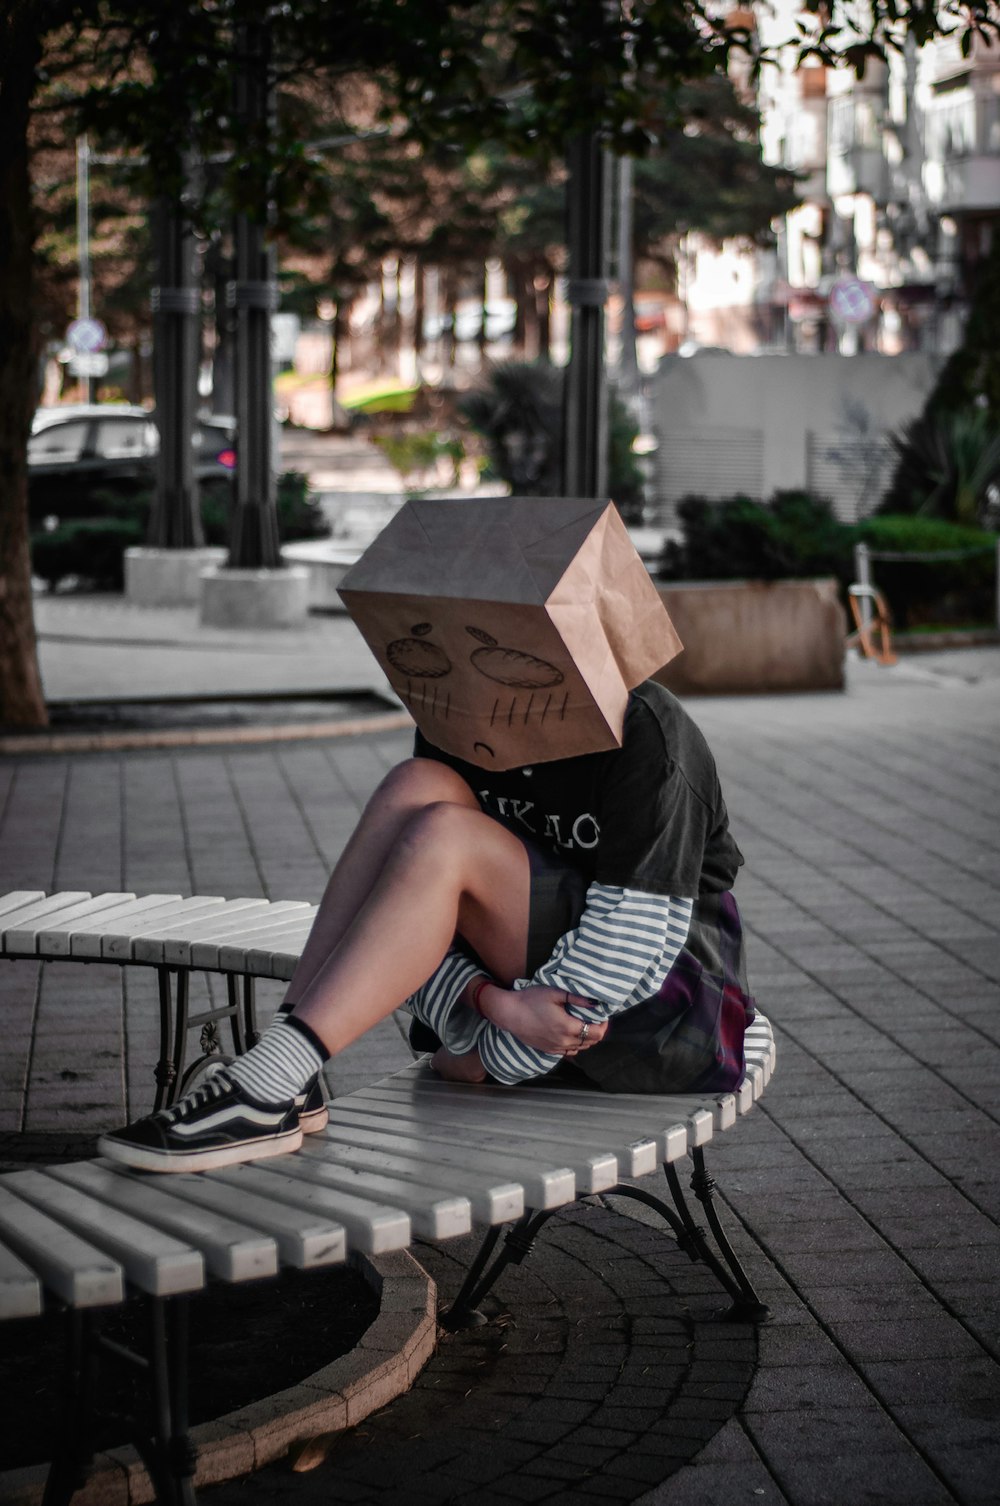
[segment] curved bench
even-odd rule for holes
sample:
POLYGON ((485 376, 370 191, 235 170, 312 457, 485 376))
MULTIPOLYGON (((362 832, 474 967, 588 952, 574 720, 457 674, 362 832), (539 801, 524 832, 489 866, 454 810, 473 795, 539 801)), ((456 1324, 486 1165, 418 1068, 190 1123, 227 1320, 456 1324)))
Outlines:
MULTIPOLYGON (((145 1297, 152 1309, 154 1413, 160 1420, 144 1456, 164 1500, 192 1502, 192 1460, 186 1445, 184 1297, 214 1280, 239 1281, 277 1275, 282 1267, 317 1268, 342 1262, 350 1251, 374 1255, 405 1248, 414 1236, 441 1241, 486 1225, 485 1240, 445 1321, 449 1328, 482 1321, 477 1306, 509 1261, 523 1259, 545 1220, 583 1196, 606 1193, 635 1198, 659 1211, 686 1252, 709 1265, 732 1300, 731 1316, 757 1320, 767 1315, 719 1223, 703 1149, 715 1135, 733 1128, 764 1090, 775 1064, 770 1024, 760 1016, 746 1035, 747 1077, 737 1092, 706 1095, 607 1095, 545 1081, 514 1087, 453 1085, 436 1077, 424 1061, 330 1103, 330 1124, 293 1154, 213 1172, 164 1176, 139 1173, 100 1159, 0 1176, 0 1317, 29 1316, 54 1299, 74 1314, 74 1369, 84 1376, 83 1353, 99 1342, 98 1312, 134 1293, 145 1297), (715 1238, 714 1250, 686 1202, 676 1167, 687 1156, 693 1164, 691 1184, 715 1238), (633 1183, 663 1168, 670 1202, 633 1183)), ((310 925, 314 907, 302 905, 294 916, 265 902, 64 895, 0 899, 2 956, 118 961, 178 972, 206 966, 238 979, 289 977, 310 925)), ((77 1463, 63 1458, 46 1506, 71 1496, 77 1463)))
POLYGON ((289 980, 310 930, 317 906, 304 902, 166 894, 137 895, 125 893, 13 891, 0 897, 0 960, 105 962, 154 968, 157 976, 160 1013, 160 1054, 155 1070, 155 1110, 174 1101, 205 1062, 221 1053, 219 1023, 229 1020, 234 1054, 240 1054, 257 1040, 254 984, 256 979, 289 980), (189 982, 192 971, 223 974, 227 985, 227 1005, 191 1015, 189 982), (199 1031, 201 1052, 188 1064, 190 1034, 199 1031))

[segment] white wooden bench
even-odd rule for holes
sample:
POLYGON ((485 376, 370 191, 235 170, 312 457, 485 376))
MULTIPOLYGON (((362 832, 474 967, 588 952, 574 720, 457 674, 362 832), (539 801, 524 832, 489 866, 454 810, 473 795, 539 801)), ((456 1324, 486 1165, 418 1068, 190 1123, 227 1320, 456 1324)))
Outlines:
POLYGON ((154 968, 157 977, 160 1014, 160 1050, 155 1072, 154 1109, 172 1103, 209 1059, 218 1059, 223 1050, 218 1025, 229 1020, 233 1054, 239 1054, 257 1040, 254 985, 257 979, 290 979, 318 908, 306 902, 161 894, 139 896, 127 893, 13 891, 0 896, 0 959, 113 963, 154 968), (189 983, 191 972, 219 973, 227 980, 227 1005, 191 1014, 189 983), (189 1062, 190 1036, 198 1030, 200 1051, 189 1062))
MULTIPOLYGON (((71 1331, 70 1371, 79 1377, 44 1506, 70 1500, 89 1446, 80 1437, 89 1354, 100 1344, 100 1314, 131 1295, 149 1304, 153 1430, 142 1450, 160 1500, 183 1506, 194 1501, 191 1452, 187 1442, 185 1297, 214 1280, 233 1282, 277 1276, 283 1267, 310 1269, 339 1264, 351 1250, 374 1254, 405 1248, 414 1236, 440 1241, 485 1225, 484 1242, 444 1323, 451 1328, 480 1321, 479 1304, 508 1262, 523 1259, 545 1220, 583 1196, 609 1193, 639 1199, 663 1215, 683 1249, 709 1265, 732 1300, 731 1316, 759 1321, 766 1314, 719 1221, 703 1149, 714 1136, 733 1127, 764 1090, 774 1063, 770 1024, 760 1016, 747 1034, 747 1077, 737 1092, 703 1096, 605 1095, 544 1080, 517 1088, 453 1085, 436 1078, 424 1061, 331 1103, 329 1126, 291 1155, 211 1173, 160 1176, 138 1173, 100 1159, 0 1176, 0 1317, 30 1316, 52 1303, 66 1307, 71 1331), (686 1156, 693 1162, 692 1186, 716 1241, 714 1251, 686 1202, 677 1167, 686 1156), (632 1182, 663 1167, 670 1203, 632 1182)), ((198 901, 170 901, 169 923, 158 924, 142 900, 129 900, 61 895, 61 904, 27 918, 26 907, 46 904, 36 897, 0 909, 0 954, 9 957, 109 958, 176 970, 208 965, 238 976, 288 977, 314 912, 269 924, 266 911, 254 910, 255 929, 236 934, 240 901, 212 901, 218 933, 196 918, 198 901), (176 906, 186 906, 196 934, 184 938, 176 906), (137 928, 128 933, 123 915, 132 915, 137 928)))

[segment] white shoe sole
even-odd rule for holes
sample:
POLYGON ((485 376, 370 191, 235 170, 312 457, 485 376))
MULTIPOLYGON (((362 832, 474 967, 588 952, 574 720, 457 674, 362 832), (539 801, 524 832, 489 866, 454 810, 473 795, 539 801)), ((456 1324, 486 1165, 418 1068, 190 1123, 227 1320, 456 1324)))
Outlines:
POLYGON ((325 1104, 321 1108, 299 1116, 299 1127, 304 1135, 317 1133, 326 1128, 329 1118, 328 1109, 325 1104))
POLYGON ((133 1147, 102 1137, 98 1140, 97 1153, 134 1169, 166 1173, 198 1172, 220 1169, 228 1166, 287 1154, 300 1148, 303 1138, 303 1129, 297 1128, 280 1135, 273 1135, 202 1151, 157 1151, 142 1147, 133 1147))

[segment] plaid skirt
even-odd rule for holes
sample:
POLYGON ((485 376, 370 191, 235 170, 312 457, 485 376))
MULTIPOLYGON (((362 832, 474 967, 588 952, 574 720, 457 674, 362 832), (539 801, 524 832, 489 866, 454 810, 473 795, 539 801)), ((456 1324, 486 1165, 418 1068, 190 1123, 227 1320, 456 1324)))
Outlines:
POLYGON ((688 939, 658 993, 613 1016, 604 1040, 563 1064, 559 1075, 581 1076, 605 1091, 639 1093, 706 1092, 730 1091, 739 1085, 745 1072, 744 1034, 755 1015, 754 1001, 747 986, 743 931, 737 904, 731 892, 702 896, 695 903, 688 939))

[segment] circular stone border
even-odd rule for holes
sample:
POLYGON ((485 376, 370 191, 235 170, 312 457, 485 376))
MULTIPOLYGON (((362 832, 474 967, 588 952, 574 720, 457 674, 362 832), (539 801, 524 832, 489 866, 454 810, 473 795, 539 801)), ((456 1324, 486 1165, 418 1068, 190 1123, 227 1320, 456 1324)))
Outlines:
MULTIPOLYGON (((407 1391, 437 1347, 436 1284, 407 1250, 374 1256, 353 1254, 348 1261, 380 1297, 379 1314, 353 1349, 295 1385, 224 1416, 192 1427, 189 1436, 198 1453, 194 1481, 195 1488, 227 1481, 290 1455, 294 1470, 310 1469, 322 1460, 335 1434, 350 1428, 407 1391)), ((137 1451, 130 1445, 96 1454, 86 1484, 74 1495, 74 1506, 143 1506, 155 1500, 155 1490, 137 1451)), ((0 1473, 0 1497, 7 1506, 40 1506, 49 1466, 40 1464, 0 1473)))

